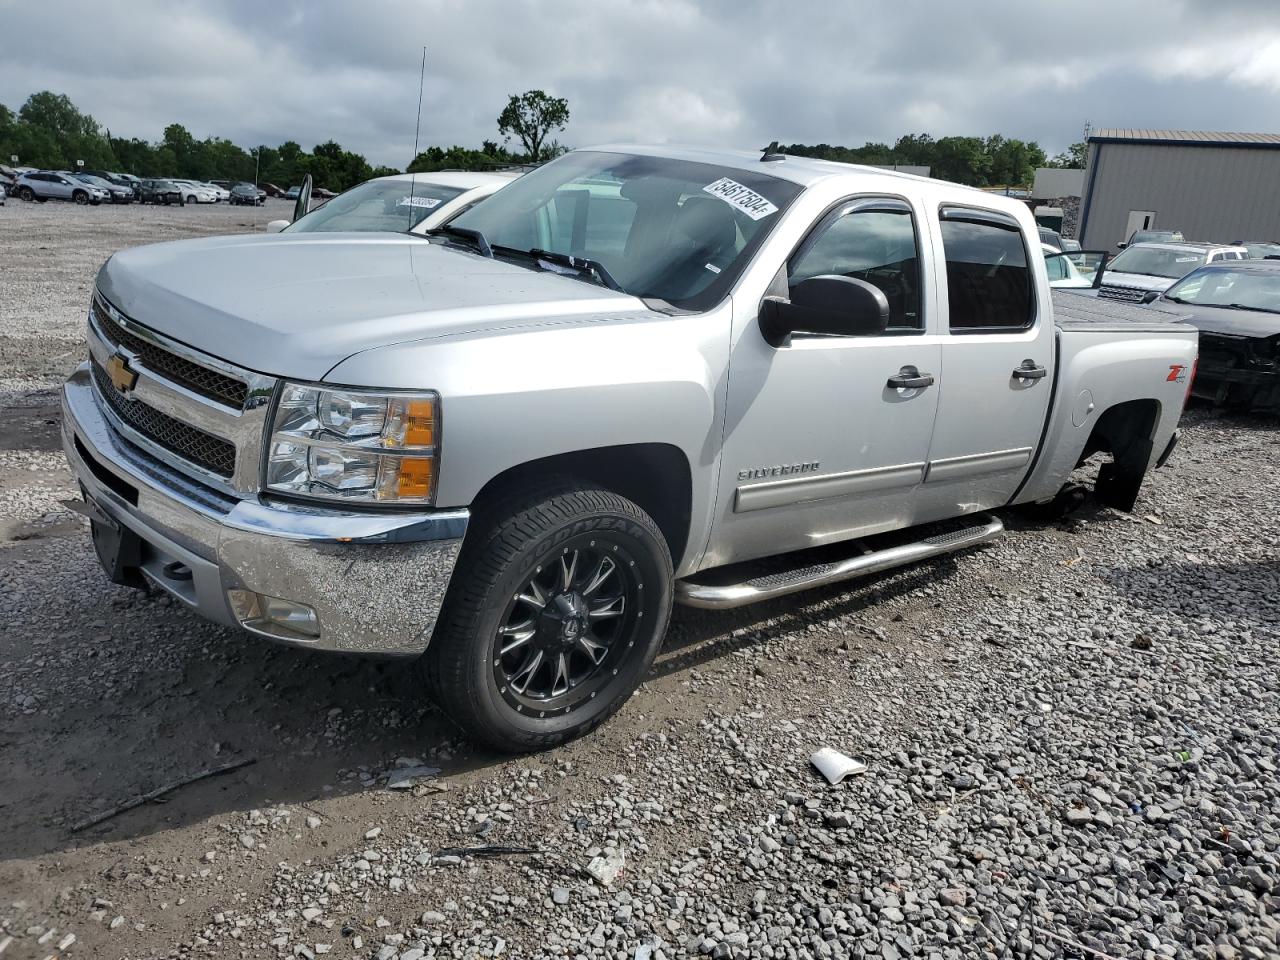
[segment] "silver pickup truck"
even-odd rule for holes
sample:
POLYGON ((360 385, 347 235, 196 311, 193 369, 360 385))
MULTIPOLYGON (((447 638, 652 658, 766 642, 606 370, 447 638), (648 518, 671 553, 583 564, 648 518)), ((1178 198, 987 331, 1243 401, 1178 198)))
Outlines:
POLYGON ((1003 530, 992 509, 1053 500, 1086 457, 1103 454, 1094 494, 1105 504, 1131 509, 1146 472, 1169 457, 1198 352, 1195 330, 1155 311, 1050 292, 1033 217, 1022 203, 943 182, 768 153, 607 147, 573 152, 524 176, 429 235, 308 231, 189 240, 120 251, 100 269, 88 317, 89 358, 65 384, 63 437, 101 562, 115 582, 164 589, 207 618, 275 640, 329 650, 414 656, 429 693, 471 736, 506 750, 540 749, 584 732, 608 717, 637 686, 661 645, 673 602, 726 609, 987 542, 1003 530))

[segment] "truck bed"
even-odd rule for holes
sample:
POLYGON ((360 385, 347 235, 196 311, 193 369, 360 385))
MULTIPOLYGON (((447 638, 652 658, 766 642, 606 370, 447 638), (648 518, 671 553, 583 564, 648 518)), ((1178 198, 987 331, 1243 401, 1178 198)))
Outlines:
POLYGON ((1169 332, 1171 325, 1179 324, 1187 314, 1170 311, 1167 306, 1161 307, 1138 305, 1083 295, 1060 289, 1053 291, 1052 296, 1055 320, 1059 328, 1065 330, 1085 330, 1095 332, 1169 332))

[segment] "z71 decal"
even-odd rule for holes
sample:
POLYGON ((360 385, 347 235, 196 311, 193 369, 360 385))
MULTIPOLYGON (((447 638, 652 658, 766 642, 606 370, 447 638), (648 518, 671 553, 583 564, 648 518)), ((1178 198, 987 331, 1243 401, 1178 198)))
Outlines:
POLYGON ((1186 365, 1178 364, 1174 364, 1170 366, 1166 382, 1172 382, 1183 383, 1186 379, 1186 372, 1188 368, 1186 365))

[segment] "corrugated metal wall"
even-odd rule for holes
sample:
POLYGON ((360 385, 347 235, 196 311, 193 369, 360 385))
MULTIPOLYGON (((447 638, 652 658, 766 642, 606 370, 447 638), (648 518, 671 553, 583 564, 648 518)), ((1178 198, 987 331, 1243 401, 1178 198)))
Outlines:
POLYGON ((1280 150, 1095 142, 1090 145, 1085 191, 1089 196, 1082 245, 1087 249, 1111 249, 1124 238, 1130 210, 1156 211, 1155 228, 1181 230, 1187 239, 1226 242, 1234 240, 1280 240, 1280 150))

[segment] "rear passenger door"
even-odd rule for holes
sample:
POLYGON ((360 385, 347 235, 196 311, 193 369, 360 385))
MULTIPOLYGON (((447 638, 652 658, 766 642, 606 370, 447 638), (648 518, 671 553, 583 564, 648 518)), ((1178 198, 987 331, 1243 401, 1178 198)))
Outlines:
POLYGON ((1038 246, 1031 246, 1019 222, 1006 213, 962 206, 943 206, 935 224, 946 268, 943 310, 942 374, 939 385, 939 408, 922 495, 922 509, 931 519, 997 507, 1008 502, 1027 474, 1039 445, 1054 386, 1055 335, 1045 274, 1031 267, 1040 255, 1038 246))

